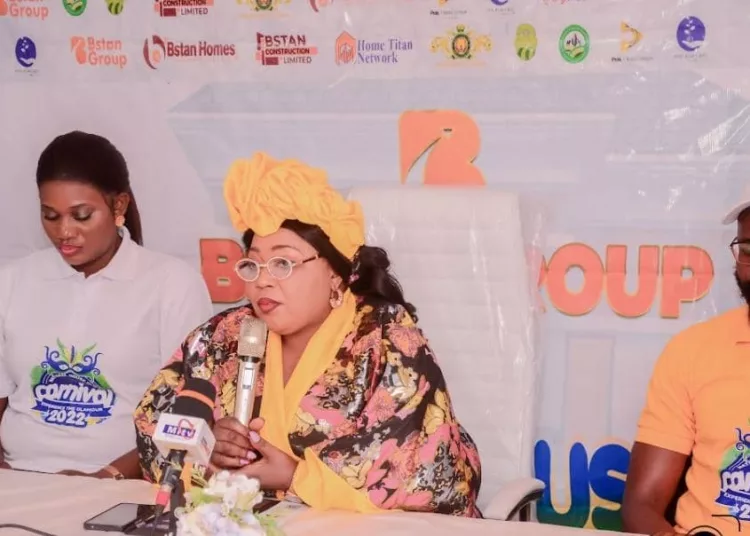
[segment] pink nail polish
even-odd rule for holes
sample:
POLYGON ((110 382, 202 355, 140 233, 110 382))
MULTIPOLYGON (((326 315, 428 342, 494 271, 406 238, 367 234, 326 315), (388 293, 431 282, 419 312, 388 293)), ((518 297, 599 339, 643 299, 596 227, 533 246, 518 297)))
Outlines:
POLYGON ((255 443, 259 442, 260 438, 260 437, 258 433, 254 431, 250 431, 249 435, 251 442, 255 443))
POLYGON ((248 460, 244 459, 240 459, 240 463, 243 465, 248 465, 250 462, 248 460))

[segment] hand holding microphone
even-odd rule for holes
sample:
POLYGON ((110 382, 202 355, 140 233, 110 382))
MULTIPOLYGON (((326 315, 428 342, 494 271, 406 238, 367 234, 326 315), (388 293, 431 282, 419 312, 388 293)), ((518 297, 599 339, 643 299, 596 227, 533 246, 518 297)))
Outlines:
POLYGON ((244 318, 240 328, 237 351, 240 362, 238 369, 237 388, 235 401, 234 416, 241 425, 247 426, 253 416, 256 393, 257 380, 261 363, 265 355, 268 331, 267 325, 261 319, 251 316, 244 318))
POLYGON ((248 425, 255 409, 256 387, 259 370, 265 353, 268 329, 264 321, 249 315, 241 322, 237 352, 239 360, 236 397, 235 396, 234 418, 225 418, 218 421, 214 428, 216 443, 211 461, 216 468, 233 470, 243 467, 255 460, 257 456, 250 442, 248 425))
POLYGON ((261 418, 253 418, 255 409, 256 387, 260 366, 265 354, 268 329, 264 321, 252 316, 247 316, 241 324, 237 353, 240 361, 238 369, 237 389, 235 401, 234 416, 219 420, 214 427, 216 442, 211 459, 213 468, 235 470, 249 477, 259 479, 262 489, 271 490, 289 490, 297 465, 297 461, 273 445, 261 438, 260 432, 265 423, 261 418))

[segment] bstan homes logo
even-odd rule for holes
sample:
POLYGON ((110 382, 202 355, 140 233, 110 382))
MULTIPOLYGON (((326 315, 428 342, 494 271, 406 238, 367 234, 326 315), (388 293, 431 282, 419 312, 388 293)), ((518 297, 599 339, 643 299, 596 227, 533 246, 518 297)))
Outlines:
POLYGON ((231 43, 213 43, 203 40, 192 42, 186 42, 167 39, 157 35, 154 35, 144 41, 143 50, 143 56, 148 68, 157 69, 164 61, 181 60, 206 60, 237 57, 236 45, 231 43))

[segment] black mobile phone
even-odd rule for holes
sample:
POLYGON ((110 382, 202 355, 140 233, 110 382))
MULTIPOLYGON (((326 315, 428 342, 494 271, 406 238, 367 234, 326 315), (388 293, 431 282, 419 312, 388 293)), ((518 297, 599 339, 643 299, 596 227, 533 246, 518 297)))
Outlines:
POLYGON ((127 533, 152 520, 155 515, 155 506, 131 503, 120 503, 84 522, 84 529, 89 530, 127 533))
POLYGON ((264 512, 269 509, 279 504, 280 500, 274 497, 264 497, 262 502, 261 502, 253 508, 253 513, 258 514, 264 512))

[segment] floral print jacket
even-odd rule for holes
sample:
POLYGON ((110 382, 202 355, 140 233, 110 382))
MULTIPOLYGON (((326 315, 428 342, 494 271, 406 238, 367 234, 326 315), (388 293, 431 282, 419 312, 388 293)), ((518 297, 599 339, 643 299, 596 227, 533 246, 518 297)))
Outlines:
MULTIPOLYGON (((480 484, 480 461, 476 445, 454 416, 444 377, 423 334, 407 311, 399 305, 370 305, 359 302, 354 326, 329 368, 308 391, 298 409, 288 436, 291 449, 301 458, 308 447, 330 468, 350 486, 366 495, 377 508, 432 512, 481 518, 476 502, 480 484)), ((169 410, 181 388, 185 376, 209 378, 218 390, 214 416, 217 420, 233 414, 238 365, 237 340, 242 319, 253 312, 249 306, 241 306, 220 313, 192 332, 152 383, 135 412, 137 445, 144 474, 151 481, 157 480, 163 460, 152 440, 155 426, 161 412, 169 410)), ((262 398, 264 367, 260 368, 257 395, 262 398)))

